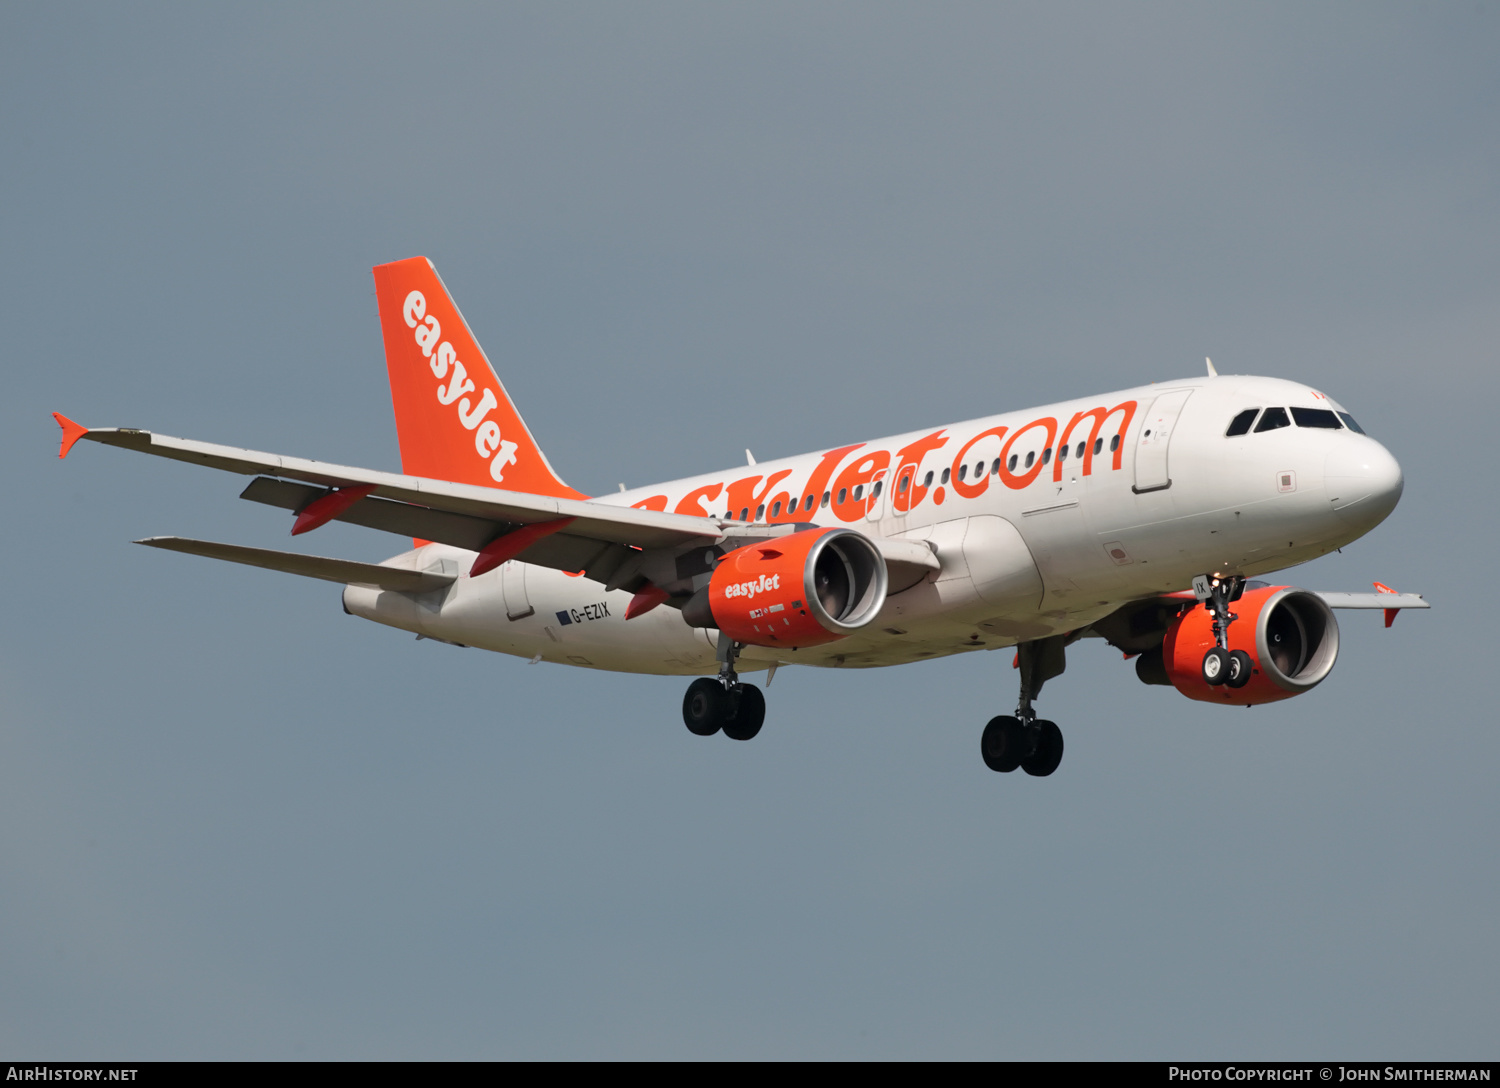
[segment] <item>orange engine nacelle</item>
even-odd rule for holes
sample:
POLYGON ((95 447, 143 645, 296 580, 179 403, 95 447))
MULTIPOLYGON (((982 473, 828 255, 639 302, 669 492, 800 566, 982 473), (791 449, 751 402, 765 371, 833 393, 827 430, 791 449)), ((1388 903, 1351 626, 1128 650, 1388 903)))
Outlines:
POLYGON ((1226 684, 1210 685, 1202 677, 1203 655, 1215 645, 1211 614, 1205 605, 1196 605, 1173 622, 1163 639, 1162 654, 1167 674, 1175 688, 1189 698, 1231 705, 1254 705, 1289 698, 1311 689, 1329 674, 1337 657, 1339 637, 1338 623, 1327 603, 1309 591, 1284 586, 1247 590, 1229 609, 1238 617, 1228 628, 1227 649, 1248 652, 1254 667, 1246 685, 1235 690, 1226 684))
POLYGON ((737 642, 762 646, 797 647, 819 645, 848 636, 872 621, 884 604, 888 585, 886 565, 877 548, 864 536, 845 528, 809 529, 736 549, 721 558, 708 584, 683 609, 684 620, 695 626, 715 627, 737 642))

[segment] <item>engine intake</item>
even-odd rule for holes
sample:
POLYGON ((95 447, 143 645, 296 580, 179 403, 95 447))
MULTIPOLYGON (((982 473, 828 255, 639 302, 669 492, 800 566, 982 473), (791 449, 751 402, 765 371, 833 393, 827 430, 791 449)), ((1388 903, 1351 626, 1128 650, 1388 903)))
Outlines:
POLYGON ((1162 644, 1162 661, 1173 686, 1191 699, 1236 705, 1254 705, 1289 698, 1313 688, 1329 674, 1336 660, 1339 642, 1338 624, 1328 604, 1315 594, 1293 587, 1282 586, 1248 590, 1229 607, 1239 618, 1229 626, 1227 649, 1248 652, 1254 664, 1250 681, 1240 689, 1208 685, 1201 676, 1203 656, 1214 644, 1211 615, 1205 606, 1194 606, 1171 624, 1162 644))
POLYGON ((717 628, 739 643, 765 646, 813 646, 843 638, 870 623, 879 612, 887 596, 888 578, 885 563, 874 543, 854 531, 841 528, 814 528, 742 547, 725 555, 718 563, 708 584, 683 609, 684 620, 694 626, 717 628))

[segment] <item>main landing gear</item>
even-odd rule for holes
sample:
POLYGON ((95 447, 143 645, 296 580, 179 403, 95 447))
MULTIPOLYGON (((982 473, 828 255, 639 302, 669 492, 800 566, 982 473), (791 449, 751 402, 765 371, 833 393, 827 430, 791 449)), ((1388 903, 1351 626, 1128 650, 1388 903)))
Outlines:
POLYGON ((726 737, 743 742, 752 739, 759 733, 765 714, 765 702, 761 691, 756 686, 740 682, 734 667, 740 647, 721 632, 718 645, 719 673, 717 677, 700 677, 689 686, 683 701, 683 720, 690 732, 700 736, 710 736, 722 730, 726 737))
POLYGON ((1066 636, 1059 635, 1018 645, 1018 666, 1021 676, 1020 696, 1015 716, 996 716, 986 726, 981 737, 981 755, 990 770, 1005 773, 1020 769, 1033 776, 1044 777, 1053 773, 1060 763, 1064 748, 1063 734, 1054 722, 1037 718, 1031 704, 1047 680, 1064 672, 1066 636))
POLYGON ((1252 660, 1249 654, 1242 650, 1229 651, 1226 646, 1228 626, 1238 618, 1236 614, 1229 611, 1228 605, 1241 597, 1246 579, 1240 576, 1223 578, 1204 576, 1194 579, 1194 591, 1213 615, 1213 630, 1216 646, 1206 651, 1202 664, 1202 676, 1206 684, 1214 686, 1222 684, 1235 689, 1242 687, 1250 680, 1252 672, 1252 660))

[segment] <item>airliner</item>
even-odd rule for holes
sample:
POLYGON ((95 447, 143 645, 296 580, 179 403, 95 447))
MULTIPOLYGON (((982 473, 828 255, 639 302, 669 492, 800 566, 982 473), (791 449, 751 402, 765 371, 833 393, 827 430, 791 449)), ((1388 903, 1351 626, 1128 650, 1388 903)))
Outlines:
POLYGON ((746 465, 645 488, 589 497, 558 478, 428 259, 419 256, 373 269, 403 472, 394 474, 180 439, 131 428, 87 428, 58 413, 64 458, 80 438, 254 477, 240 497, 292 513, 294 536, 336 520, 411 538, 413 547, 379 564, 168 536, 136 543, 342 583, 345 612, 443 643, 592 669, 695 677, 683 697, 682 718, 692 734, 752 740, 764 724, 765 695, 741 675, 764 671, 767 689, 781 665, 864 669, 1013 646, 1019 693, 1015 713, 996 716, 981 729, 981 758, 992 771, 1051 775, 1064 753, 1061 729, 1033 709, 1045 682, 1064 673, 1068 645, 1098 637, 1122 653, 1143 683, 1170 686, 1191 700, 1245 707, 1306 694, 1331 672, 1340 646, 1335 608, 1381 609, 1388 627, 1400 609, 1430 607, 1422 597, 1374 583, 1375 593, 1314 592, 1259 577, 1321 556, 1363 536, 1391 514, 1404 488, 1398 461, 1327 394, 1290 380, 1216 374, 1170 381, 757 463, 747 449, 746 465))

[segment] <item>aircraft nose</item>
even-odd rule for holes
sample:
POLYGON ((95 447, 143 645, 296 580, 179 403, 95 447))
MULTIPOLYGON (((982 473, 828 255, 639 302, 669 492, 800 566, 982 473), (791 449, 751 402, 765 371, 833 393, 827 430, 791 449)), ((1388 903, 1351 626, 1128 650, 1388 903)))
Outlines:
POLYGON ((1328 453, 1325 462, 1325 486, 1333 509, 1342 520, 1363 532, 1371 529, 1391 513, 1401 496, 1404 484, 1401 468, 1395 458, 1377 441, 1364 436, 1343 433, 1341 442, 1328 453))

